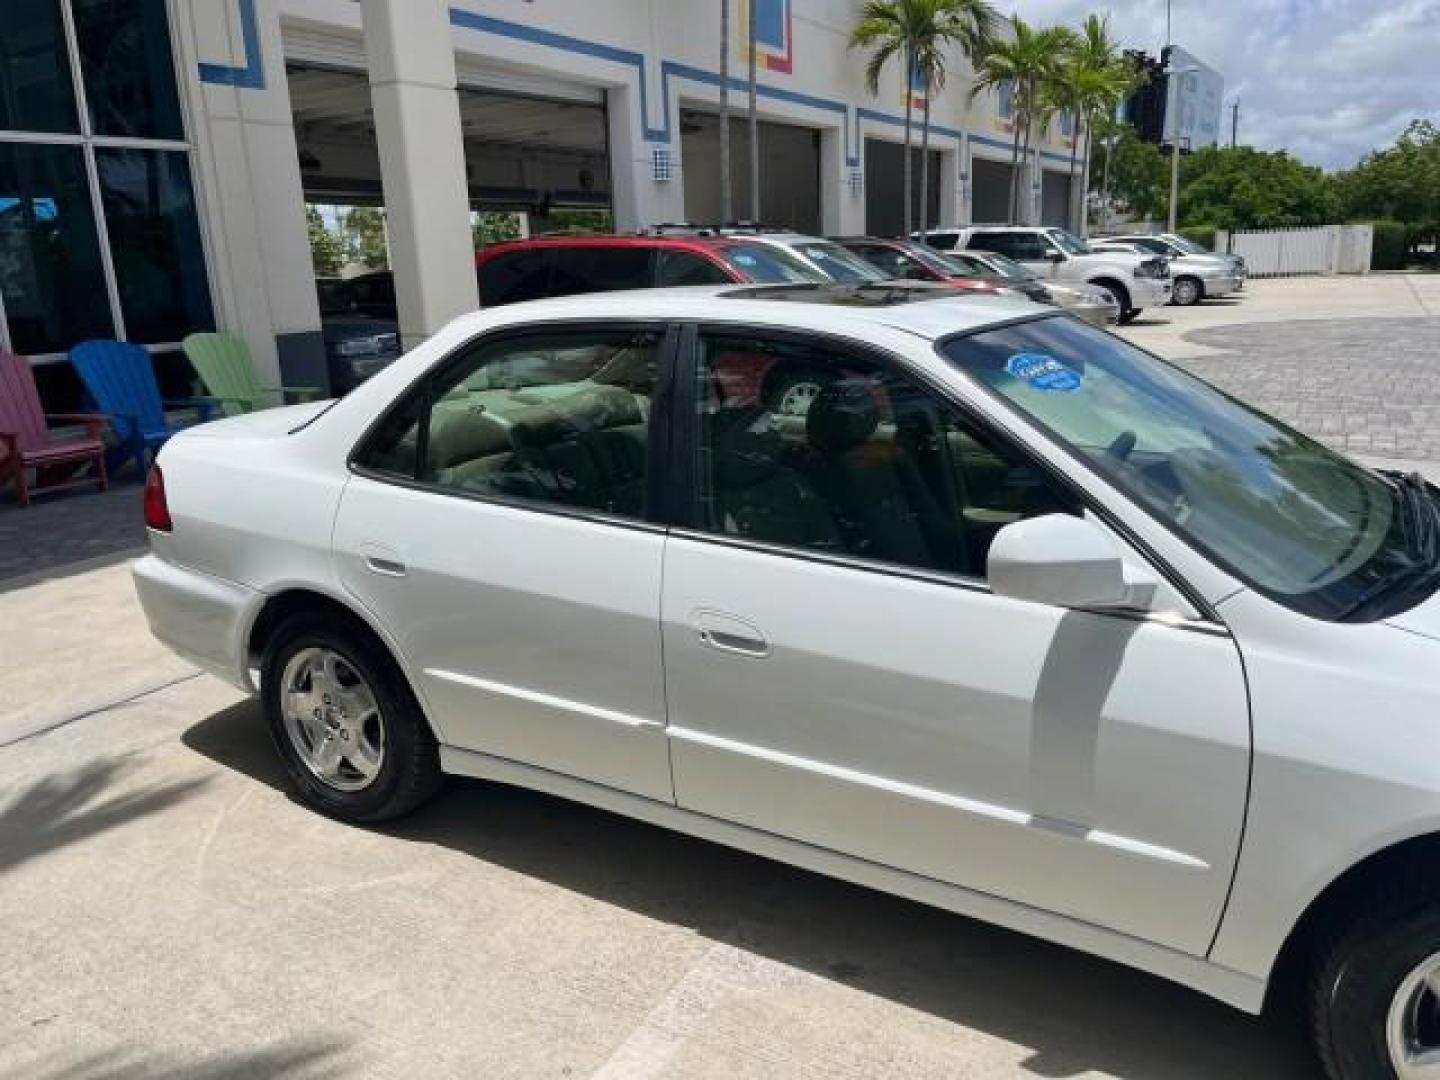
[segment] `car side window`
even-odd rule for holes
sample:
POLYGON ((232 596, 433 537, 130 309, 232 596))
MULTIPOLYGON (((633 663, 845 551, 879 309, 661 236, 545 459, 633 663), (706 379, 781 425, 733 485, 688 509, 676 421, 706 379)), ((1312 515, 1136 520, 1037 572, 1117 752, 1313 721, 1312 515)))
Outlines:
POLYGON ((721 267, 705 257, 689 252, 677 250, 663 250, 658 254, 660 258, 657 283, 660 287, 728 284, 732 282, 732 276, 721 267))
POLYGON ((952 251, 957 247, 958 235, 951 233, 940 233, 926 236, 923 241, 937 250, 952 251))
POLYGON ((908 377, 828 345, 751 335, 705 334, 701 338, 695 399, 698 413, 695 525, 710 533, 865 559, 983 579, 990 542, 1005 524, 1041 514, 1079 512, 1074 500, 1031 463, 908 377))
POLYGON ((661 330, 600 330, 560 332, 477 342, 453 358, 376 427, 354 458, 356 466, 446 489, 492 498, 527 501, 636 518, 644 518, 650 418, 657 377, 661 330))

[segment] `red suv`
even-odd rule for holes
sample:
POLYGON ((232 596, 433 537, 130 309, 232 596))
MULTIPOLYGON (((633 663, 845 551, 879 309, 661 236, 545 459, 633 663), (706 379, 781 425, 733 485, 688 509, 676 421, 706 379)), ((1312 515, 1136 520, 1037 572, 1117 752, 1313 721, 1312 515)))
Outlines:
POLYGON ((640 235, 544 237, 493 244, 475 255, 481 304, 487 307, 520 301, 588 292, 657 287, 741 283, 806 283, 826 280, 815 271, 775 246, 753 243, 742 237, 640 235))

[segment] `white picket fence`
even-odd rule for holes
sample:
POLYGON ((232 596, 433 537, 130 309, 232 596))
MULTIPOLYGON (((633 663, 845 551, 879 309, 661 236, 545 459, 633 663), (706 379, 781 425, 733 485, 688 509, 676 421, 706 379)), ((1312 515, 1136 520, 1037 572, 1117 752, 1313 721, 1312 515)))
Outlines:
MULTIPOLYGON (((1239 231, 1233 235, 1233 244, 1228 249, 1245 258, 1250 277, 1266 277, 1313 275, 1364 274, 1370 271, 1373 242, 1373 227, 1367 224, 1287 229, 1239 231)), ((1227 251, 1227 239, 1223 231, 1217 234, 1216 249, 1227 251)))

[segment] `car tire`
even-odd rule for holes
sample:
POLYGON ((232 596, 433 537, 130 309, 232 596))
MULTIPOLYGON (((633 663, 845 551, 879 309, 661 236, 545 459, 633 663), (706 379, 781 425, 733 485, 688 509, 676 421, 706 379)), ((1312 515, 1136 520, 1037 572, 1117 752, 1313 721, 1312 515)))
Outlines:
POLYGON ((377 823, 404 815, 434 795, 443 782, 437 741, 397 662, 367 629, 318 613, 300 613, 283 621, 270 636, 261 663, 261 690, 268 726, 292 786, 302 803, 326 815, 353 823, 377 823))
POLYGON ((809 406, 832 377, 818 369, 787 369, 780 364, 766 374, 762 385, 761 399, 766 409, 776 414, 804 418, 808 413, 809 406))
POLYGON ((1125 325, 1133 321, 1139 314, 1141 309, 1131 307, 1131 296, 1122 284, 1108 280, 1104 280, 1091 283, 1097 287, 1107 292, 1117 305, 1119 314, 1117 321, 1119 325, 1125 325))
POLYGON ((1175 278, 1173 285, 1171 303, 1177 306, 1192 306, 1199 303, 1204 297, 1204 289, 1203 284, 1199 279, 1188 276, 1175 278))
POLYGON ((1330 1080, 1392 1080, 1410 1075, 1400 1065, 1405 1053, 1407 1033, 1415 1035, 1415 1045, 1440 1051, 1440 995, 1425 985, 1425 974, 1440 975, 1440 900, 1432 886, 1417 880, 1415 889, 1399 889, 1371 907, 1327 941, 1314 968, 1308 991, 1310 1026, 1321 1065, 1330 1080))

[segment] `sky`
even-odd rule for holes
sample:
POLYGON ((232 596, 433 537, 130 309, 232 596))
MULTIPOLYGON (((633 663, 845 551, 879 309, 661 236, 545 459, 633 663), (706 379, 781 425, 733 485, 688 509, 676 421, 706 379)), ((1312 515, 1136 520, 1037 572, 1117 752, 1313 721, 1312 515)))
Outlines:
MULTIPOLYGON (((1307 163, 1331 169, 1351 166, 1369 150, 1392 144, 1412 117, 1440 118, 1440 81, 1435 70, 1440 61, 1440 0, 1172 0, 1173 41, 1225 76, 1225 113, 1221 127, 1227 138, 1230 128, 1229 104, 1240 97, 1240 142, 1267 149, 1286 149, 1307 163)), ((1123 46, 1157 53, 1165 41, 1166 0, 1001 0, 995 6, 1005 14, 1017 12, 1028 22, 1079 25, 1088 13, 1110 14, 1111 30, 1123 46)))

